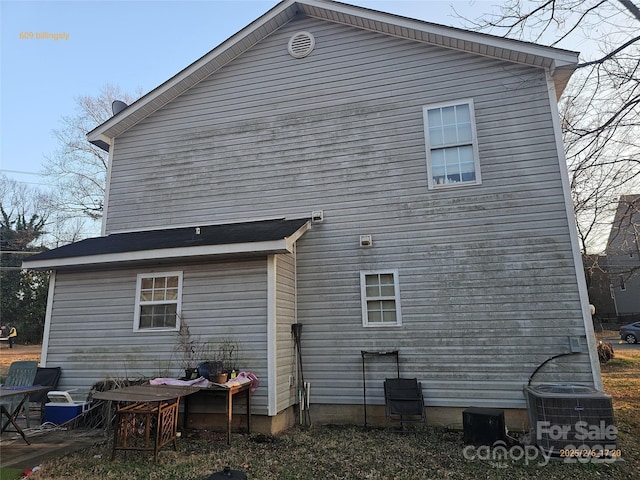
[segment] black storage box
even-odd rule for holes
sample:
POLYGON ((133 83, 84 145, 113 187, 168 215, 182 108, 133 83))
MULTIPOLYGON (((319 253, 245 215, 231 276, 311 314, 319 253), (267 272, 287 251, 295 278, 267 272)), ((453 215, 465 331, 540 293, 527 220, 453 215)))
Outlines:
POLYGON ((247 476, 243 472, 236 470, 232 470, 228 467, 224 467, 223 471, 215 473, 208 477, 207 476, 207 480, 247 480, 247 476))
POLYGON ((499 409, 495 409, 475 407, 470 407, 463 411, 464 444, 485 445, 491 445, 500 440, 504 441, 506 436, 505 422, 504 417, 504 411, 499 409))

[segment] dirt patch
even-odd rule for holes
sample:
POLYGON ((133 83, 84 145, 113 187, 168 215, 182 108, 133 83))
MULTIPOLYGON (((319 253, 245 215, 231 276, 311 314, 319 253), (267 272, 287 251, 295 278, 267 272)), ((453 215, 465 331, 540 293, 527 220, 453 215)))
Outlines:
POLYGON ((26 345, 14 344, 14 348, 10 348, 6 342, 2 342, 0 345, 0 379, 5 380, 10 364, 15 361, 26 360, 34 360, 40 362, 42 346, 40 345, 26 345))

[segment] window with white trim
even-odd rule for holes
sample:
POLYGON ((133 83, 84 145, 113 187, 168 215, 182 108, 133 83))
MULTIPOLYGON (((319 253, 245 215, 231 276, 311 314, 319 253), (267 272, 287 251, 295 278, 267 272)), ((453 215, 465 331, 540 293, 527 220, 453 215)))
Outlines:
POLYGON ((134 330, 179 330, 178 313, 181 309, 182 283, 182 272, 163 272, 159 273, 138 274, 137 278, 136 299, 134 323, 134 330))
POLYGON ((398 270, 387 270, 383 271, 363 271, 360 273, 361 279, 361 296, 362 304, 363 326, 367 327, 386 326, 398 326, 402 325, 401 316, 398 273, 398 270))
POLYGON ((427 152, 428 188, 434 189, 481 183, 476 130, 474 116, 474 109, 472 99, 457 102, 423 107, 423 111, 427 152))

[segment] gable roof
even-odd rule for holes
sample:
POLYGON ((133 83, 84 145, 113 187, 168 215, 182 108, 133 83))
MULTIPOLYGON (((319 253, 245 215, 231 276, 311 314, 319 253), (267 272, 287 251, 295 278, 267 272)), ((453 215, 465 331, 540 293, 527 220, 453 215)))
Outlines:
POLYGON ((112 139, 117 137, 231 61, 300 14, 393 36, 512 62, 548 69, 554 81, 558 99, 577 65, 578 53, 516 40, 445 26, 327 0, 284 0, 276 6, 171 78, 87 134, 88 141, 107 151, 112 139))
POLYGON ((247 254, 292 253, 293 244, 310 228, 310 219, 276 219, 260 221, 126 233, 112 234, 107 236, 87 239, 35 255, 23 261, 23 268, 36 269, 47 269, 124 262, 234 254, 247 254))
POLYGON ((626 255, 631 251, 640 251, 639 237, 640 233, 640 194, 628 194, 620 196, 611 227, 607 243, 606 250, 607 255, 612 255, 622 253, 626 255))

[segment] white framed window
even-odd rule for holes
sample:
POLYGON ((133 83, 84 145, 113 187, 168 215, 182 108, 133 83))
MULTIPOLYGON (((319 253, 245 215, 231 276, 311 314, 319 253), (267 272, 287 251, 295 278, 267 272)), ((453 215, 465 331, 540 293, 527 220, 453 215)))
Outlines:
POLYGON ((427 161, 428 181, 428 189, 448 188, 454 186, 481 184, 481 180, 473 100, 462 100, 457 102, 427 106, 423 106, 423 111, 427 161))
POLYGON ((361 298, 362 304, 363 326, 368 327, 393 326, 401 326, 402 322, 400 302, 398 270, 385 270, 383 271, 360 271, 361 287, 361 298))
POLYGON ((179 272, 146 273, 137 275, 136 299, 134 323, 134 331, 163 330, 179 330, 179 323, 178 314, 181 310, 182 284, 183 274, 179 272))

